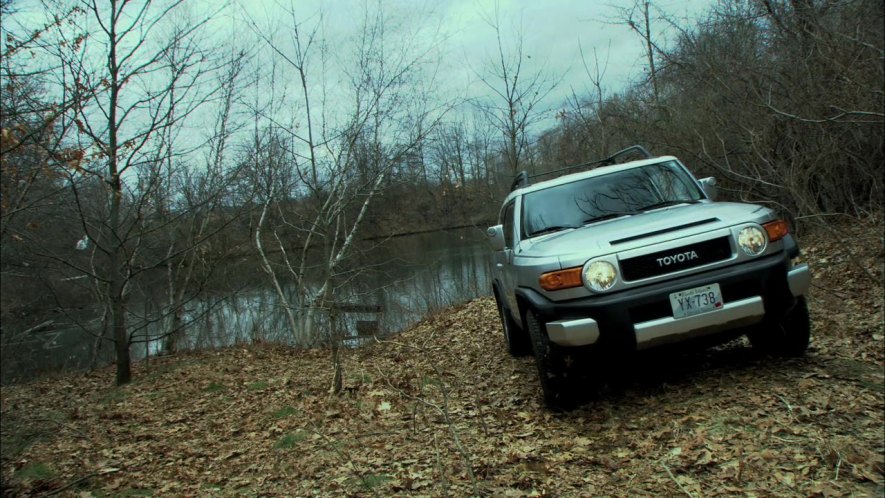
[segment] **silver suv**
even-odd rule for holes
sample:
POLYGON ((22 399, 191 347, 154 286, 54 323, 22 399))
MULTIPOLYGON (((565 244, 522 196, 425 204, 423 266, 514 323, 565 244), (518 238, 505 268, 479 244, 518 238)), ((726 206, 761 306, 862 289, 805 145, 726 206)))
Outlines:
POLYGON ((500 211, 499 224, 487 230, 496 252, 493 288, 508 350, 516 356, 534 352, 545 402, 552 409, 568 409, 605 381, 606 367, 619 363, 632 352, 674 342, 722 342, 746 333, 755 349, 786 356, 802 355, 809 344, 810 325, 805 297, 811 279, 807 265, 796 263, 800 252, 786 222, 765 206, 715 201, 715 179, 697 180, 675 156, 654 157, 640 146, 633 146, 605 159, 554 172, 562 176, 535 183, 524 171, 518 175, 500 211), (618 164, 618 160, 638 152, 643 159, 618 164))

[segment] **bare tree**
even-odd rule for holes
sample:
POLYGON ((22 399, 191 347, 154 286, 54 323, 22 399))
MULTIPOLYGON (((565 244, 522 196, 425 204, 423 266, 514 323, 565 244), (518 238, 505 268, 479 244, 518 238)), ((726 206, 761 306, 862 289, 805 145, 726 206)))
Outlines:
POLYGON ((321 15, 303 19, 292 6, 287 11, 289 16, 288 45, 280 43, 253 22, 253 27, 278 57, 294 71, 299 91, 292 112, 298 125, 280 130, 292 138, 292 147, 282 169, 290 168, 292 182, 278 182, 267 193, 256 231, 255 242, 263 263, 288 313, 293 336, 301 342, 320 342, 331 346, 333 371, 330 392, 339 393, 343 382, 340 352, 344 336, 340 320, 341 288, 358 273, 348 263, 359 247, 357 234, 394 168, 404 163, 433 129, 445 109, 411 93, 421 74, 422 65, 431 59, 434 46, 416 42, 420 37, 415 33, 404 33, 414 38, 397 41, 387 33, 396 31, 396 27, 378 4, 376 11, 365 8, 359 30, 350 44, 338 46, 341 60, 334 60, 323 34, 323 19, 321 15), (333 90, 325 85, 326 74, 337 61, 349 85, 334 98, 344 106, 334 106, 326 92, 333 90), (280 272, 264 250, 262 232, 274 210, 275 220, 268 228, 280 251, 284 271, 280 272), (288 251, 284 230, 296 236, 300 247, 294 254, 288 251), (307 194, 296 201, 286 199, 283 194, 297 187, 307 194), (287 293, 282 282, 285 273, 293 283, 294 293, 287 293), (316 332, 321 316, 324 332, 316 332))
MULTIPOLYGON (((73 170, 72 176, 80 226, 93 253, 88 265, 79 264, 60 254, 48 254, 94 279, 106 306, 108 326, 115 349, 118 385, 131 380, 130 346, 135 336, 127 323, 131 295, 135 277, 192 247, 180 249, 172 254, 152 254, 144 242, 170 222, 151 208, 151 200, 161 198, 168 203, 168 195, 156 195, 166 177, 159 172, 170 167, 174 157, 171 133, 210 96, 199 84, 211 68, 208 55, 198 44, 198 34, 212 14, 200 19, 189 18, 182 10, 182 1, 133 4, 125 1, 111 0, 107 4, 83 0, 75 4, 80 14, 73 23, 58 26, 52 52, 60 63, 62 87, 73 103, 64 117, 76 125, 78 145, 88 154, 73 170), (90 209, 87 196, 97 194, 76 188, 79 177, 99 179, 104 187, 103 198, 97 209, 90 209)), ((53 4, 53 8, 64 10, 65 6, 53 4)))
MULTIPOLYGON (((162 334, 166 339, 164 350, 169 353, 175 353, 186 325, 183 315, 184 307, 203 287, 193 285, 211 273, 212 262, 226 255, 223 248, 210 254, 205 243, 215 234, 227 229, 229 223, 239 216, 249 206, 233 206, 223 210, 224 195, 239 176, 239 170, 227 171, 225 167, 230 138, 238 126, 232 115, 240 89, 239 85, 248 55, 240 49, 229 54, 216 83, 220 90, 214 126, 208 138, 208 149, 203 170, 198 172, 173 167, 171 150, 168 156, 167 179, 170 190, 174 189, 173 182, 177 179, 179 183, 177 190, 183 198, 184 204, 179 211, 184 214, 176 223, 179 227, 170 238, 165 256, 167 267, 167 293, 164 314, 166 321, 162 334), (188 250, 202 245, 198 250, 188 250)), ((167 195, 166 202, 172 197, 167 195)))
POLYGON ((527 155, 529 147, 529 128, 542 118, 540 107, 544 100, 559 83, 542 67, 534 72, 525 68, 531 56, 524 52, 524 36, 521 28, 515 30, 511 39, 507 38, 508 33, 500 14, 500 5, 496 3, 492 12, 484 14, 484 20, 495 32, 497 53, 485 66, 478 76, 484 85, 494 94, 493 98, 478 102, 478 106, 502 135, 504 140, 504 152, 509 172, 514 175, 518 172, 527 155))
POLYGON ((644 56, 647 62, 647 68, 648 76, 645 83, 651 86, 651 98, 656 110, 661 110, 660 66, 659 59, 663 60, 665 66, 674 62, 668 57, 669 53, 663 46, 662 41, 652 33, 653 24, 652 9, 656 11, 657 19, 669 27, 681 30, 681 26, 669 16, 649 0, 635 0, 630 7, 616 7, 615 9, 618 13, 618 23, 625 24, 642 39, 644 56))
POLYGON ((587 82, 586 86, 579 88, 572 87, 567 106, 557 114, 558 124, 555 129, 548 130, 539 137, 538 144, 539 154, 546 162, 558 165, 579 163, 586 161, 588 157, 606 157, 609 153, 612 131, 609 126, 610 117, 608 101, 609 95, 604 82, 608 66, 610 47, 603 59, 595 46, 589 56, 579 41, 579 51, 587 82))
POLYGON ((649 12, 649 8, 651 3, 649 0, 637 0, 632 8, 626 18, 627 25, 642 38, 645 44, 645 53, 648 63, 649 79, 652 85, 654 101, 656 105, 660 105, 660 94, 658 84, 658 76, 655 63, 656 52, 660 52, 652 38, 651 29, 651 20, 649 12), (637 9, 641 19, 637 22, 635 19, 637 9))
POLYGON ((748 201, 769 203, 798 218, 817 219, 820 213, 836 212, 859 216, 880 211, 884 193, 881 171, 885 92, 881 91, 885 74, 882 67, 883 13, 881 1, 828 2, 813 0, 744 0, 717 3, 692 24, 676 20, 647 1, 633 2, 632 7, 619 10, 621 23, 626 23, 642 38, 654 77, 604 100, 598 115, 584 113, 585 105, 597 99, 592 89, 574 98, 574 114, 565 117, 563 127, 569 134, 558 143, 544 143, 543 153, 550 155, 570 147, 578 122, 583 121, 586 129, 576 132, 591 141, 598 130, 606 129, 609 143, 645 143, 661 153, 676 152, 701 174, 718 174, 723 194, 748 201), (673 46, 665 46, 652 25, 664 26, 675 35, 673 46))

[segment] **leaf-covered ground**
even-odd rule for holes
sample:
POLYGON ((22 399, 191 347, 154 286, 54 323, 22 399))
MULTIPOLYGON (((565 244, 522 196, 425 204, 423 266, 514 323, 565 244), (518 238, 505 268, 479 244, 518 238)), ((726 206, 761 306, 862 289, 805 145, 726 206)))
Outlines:
POLYGON ((3 496, 241 496, 464 496, 473 494, 495 496, 704 496, 727 495, 794 496, 883 496, 885 492, 885 415, 882 227, 842 227, 803 239, 807 258, 814 265, 815 285, 810 301, 814 325, 813 345, 805 358, 786 360, 756 356, 744 341, 699 353, 640 359, 628 386, 568 414, 554 414, 541 407, 533 359, 513 359, 504 352, 493 301, 485 297, 431 318, 391 340, 346 354, 346 392, 338 397, 326 394, 330 379, 328 353, 260 345, 158 359, 136 365, 133 384, 114 389, 112 370, 64 376, 2 389, 3 496), (851 252, 835 250, 851 240, 851 252))

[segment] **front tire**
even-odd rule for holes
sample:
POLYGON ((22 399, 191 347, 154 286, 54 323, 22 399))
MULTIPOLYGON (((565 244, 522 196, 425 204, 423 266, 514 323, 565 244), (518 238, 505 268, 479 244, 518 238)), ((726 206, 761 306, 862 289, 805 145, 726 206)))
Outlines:
POLYGON ((810 344, 810 322, 809 313, 805 297, 799 296, 792 310, 780 319, 764 321, 760 329, 748 334, 753 347, 763 352, 786 357, 798 357, 804 354, 810 344))
POLYGON ((555 411, 565 411, 573 409, 578 405, 579 367, 569 350, 550 342, 541 320, 533 310, 529 309, 525 315, 525 324, 530 337, 538 370, 540 383, 544 402, 547 407, 555 411))

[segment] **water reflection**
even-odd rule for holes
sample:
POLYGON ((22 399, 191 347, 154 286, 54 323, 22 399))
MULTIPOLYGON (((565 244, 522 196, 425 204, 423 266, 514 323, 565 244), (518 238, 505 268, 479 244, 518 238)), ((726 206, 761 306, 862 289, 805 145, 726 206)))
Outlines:
MULTIPOLYGON (((339 322, 350 346, 356 346, 371 339, 371 334, 383 336, 401 331, 427 315, 459 303, 490 293, 491 255, 483 229, 460 229, 391 238, 354 258, 350 271, 336 290, 338 302, 357 306, 341 315, 339 322), (380 313, 371 312, 367 307, 380 307, 380 313)), ((250 280, 259 282, 227 295, 211 295, 188 303, 180 319, 188 326, 176 341, 177 350, 208 349, 255 342, 270 342, 309 347, 316 344, 300 344, 292 336, 281 300, 265 278, 250 280)), ((87 368, 93 356, 94 335, 99 333, 100 319, 88 321, 95 330, 85 331, 79 327, 61 327, 44 334, 31 334, 24 340, 3 344, 2 382, 32 377, 42 372, 87 368)), ((135 360, 164 353, 168 344, 164 334, 169 322, 161 318, 165 305, 161 278, 157 278, 154 291, 148 290, 140 301, 132 300, 130 322, 136 341, 130 349, 135 360)), ((105 344, 98 358, 98 364, 111 363, 112 345, 105 344)), ((285 293, 294 294, 294 285, 283 282, 285 293)), ((151 283, 142 286, 151 289, 151 283)))
MULTIPOLYGON (((428 314, 482 295, 488 295, 490 287, 490 254, 483 231, 476 229, 453 230, 388 239, 359 258, 342 286, 336 289, 338 303, 352 305, 342 313, 341 319, 347 335, 357 337, 361 321, 365 330, 374 321, 377 335, 384 335, 403 330, 428 314), (380 313, 366 311, 359 308, 376 306, 382 309, 380 313)), ((298 345, 289 332, 285 311, 279 298, 269 285, 236 294, 207 312, 205 303, 187 318, 194 321, 185 346, 190 349, 207 348, 259 341, 284 343, 298 345), (204 315, 201 319, 196 318, 197 313, 204 315)), ((284 291, 290 294, 289 302, 294 302, 294 285, 284 285, 284 291)), ((157 340, 151 352, 156 353, 163 347, 157 340)))

